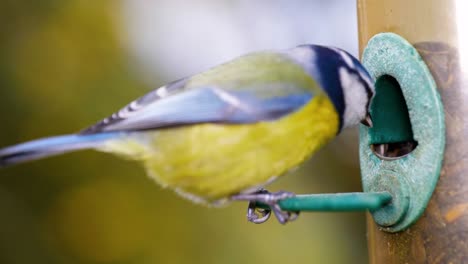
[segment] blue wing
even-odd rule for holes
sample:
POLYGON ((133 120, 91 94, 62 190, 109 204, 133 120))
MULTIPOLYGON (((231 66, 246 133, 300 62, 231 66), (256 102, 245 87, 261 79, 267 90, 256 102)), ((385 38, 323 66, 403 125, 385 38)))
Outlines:
POLYGON ((82 132, 84 134, 111 131, 133 131, 202 123, 253 123, 263 121, 275 120, 295 111, 312 99, 315 93, 319 90, 314 80, 293 60, 281 53, 271 53, 265 52, 239 58, 229 63, 214 68, 207 72, 177 81, 154 90, 141 98, 133 102, 114 114, 82 132))
MULTIPOLYGON (((130 131, 151 129, 201 123, 253 123, 261 121, 268 121, 280 118, 298 109, 307 103, 314 96, 307 92, 284 95, 280 97, 259 98, 244 91, 228 91, 214 87, 208 87, 207 88, 191 89, 150 103, 143 106, 134 102, 115 114, 87 130, 83 133, 91 133, 109 131, 130 131)), ((141 100, 145 101, 144 96, 141 100)))

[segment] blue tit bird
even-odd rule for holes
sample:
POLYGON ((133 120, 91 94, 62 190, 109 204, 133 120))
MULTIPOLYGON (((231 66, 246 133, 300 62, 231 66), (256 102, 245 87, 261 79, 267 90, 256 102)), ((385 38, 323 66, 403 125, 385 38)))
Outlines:
MULTIPOLYGON (((281 211, 277 202, 294 194, 285 192, 271 193, 258 190, 279 176, 283 175, 300 164, 333 138, 344 128, 354 126, 362 122, 369 124, 368 107, 374 93, 373 81, 359 61, 344 50, 319 45, 302 45, 288 50, 259 52, 248 54, 199 74, 173 82, 152 91, 94 125, 75 134, 40 139, 0 149, 0 167, 83 149, 93 149, 116 154, 126 158, 141 161, 150 177, 162 185, 195 202, 207 204, 218 204, 223 201, 244 200, 267 203, 280 222, 285 223, 293 217, 291 213, 281 211)), ((247 217, 254 222, 263 222, 254 212, 247 217)))

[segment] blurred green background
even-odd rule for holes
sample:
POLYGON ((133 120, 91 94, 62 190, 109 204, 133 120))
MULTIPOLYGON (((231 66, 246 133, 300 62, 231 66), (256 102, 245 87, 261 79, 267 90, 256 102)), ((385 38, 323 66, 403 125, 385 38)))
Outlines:
MULTIPOLYGON (((251 50, 289 47, 306 42, 336 45, 357 54, 357 27, 354 1, 192 1, 114 1, 56 0, 26 1, 2 0, 0 8, 0 147, 40 137, 74 132, 96 122, 142 94, 169 81, 195 73, 251 50)), ((250 224, 245 220, 246 204, 237 203, 221 209, 211 209, 195 205, 160 187, 147 177, 139 165, 104 153, 83 151, 0 170, 0 263, 290 263, 363 263, 367 261, 364 213, 303 213, 296 222, 283 226, 274 221, 261 225, 250 224)), ((272 190, 284 189, 299 193, 339 192, 360 191, 360 186, 356 131, 347 131, 292 176, 280 179, 268 188, 272 190)))

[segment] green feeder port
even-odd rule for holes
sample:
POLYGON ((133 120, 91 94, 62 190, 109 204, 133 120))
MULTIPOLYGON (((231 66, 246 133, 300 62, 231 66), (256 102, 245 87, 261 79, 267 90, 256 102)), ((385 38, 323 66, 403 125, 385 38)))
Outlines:
POLYGON ((382 75, 375 83, 376 93, 372 101, 370 108, 370 113, 373 120, 373 127, 368 130, 369 134, 369 142, 372 150, 379 158, 389 160, 402 157, 413 151, 417 144, 413 137, 413 133, 408 112, 408 108, 399 84, 395 78, 389 75, 382 75))

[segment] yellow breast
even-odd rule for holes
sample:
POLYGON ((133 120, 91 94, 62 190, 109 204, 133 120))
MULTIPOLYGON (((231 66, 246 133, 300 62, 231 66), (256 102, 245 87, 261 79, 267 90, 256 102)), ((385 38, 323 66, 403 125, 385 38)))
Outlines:
POLYGON ((201 200, 210 202, 222 199, 250 188, 261 185, 297 166, 336 135, 339 126, 338 116, 332 104, 326 96, 321 95, 314 97, 312 101, 296 112, 276 121, 237 125, 205 124, 142 133, 137 137, 108 144, 107 149, 136 157, 143 160, 150 175, 160 183, 192 198, 197 197, 201 200))

